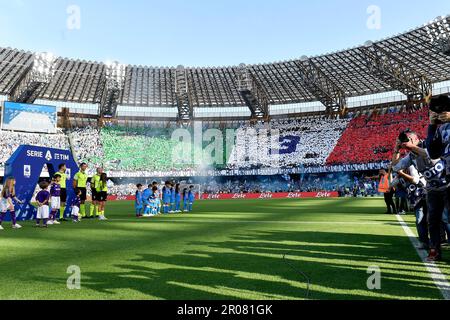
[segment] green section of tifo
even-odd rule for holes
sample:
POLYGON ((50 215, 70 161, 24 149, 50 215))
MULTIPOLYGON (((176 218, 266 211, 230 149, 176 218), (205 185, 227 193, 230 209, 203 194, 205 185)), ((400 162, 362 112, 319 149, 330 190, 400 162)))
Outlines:
MULTIPOLYGON (((187 169, 194 167, 200 167, 204 160, 203 151, 204 144, 197 146, 193 143, 193 134, 189 130, 191 140, 178 141, 172 138, 173 129, 126 128, 124 127, 107 127, 102 129, 100 135, 105 155, 103 160, 97 159, 93 159, 95 164, 99 160, 104 163, 108 169, 133 171, 138 170, 155 170, 187 169)), ((222 163, 226 163, 224 159, 222 163)))

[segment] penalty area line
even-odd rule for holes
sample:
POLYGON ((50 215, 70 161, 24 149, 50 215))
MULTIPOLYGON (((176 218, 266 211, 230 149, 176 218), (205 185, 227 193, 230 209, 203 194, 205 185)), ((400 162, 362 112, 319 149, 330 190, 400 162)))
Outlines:
POLYGON ((396 215, 398 221, 411 242, 416 251, 418 255, 421 259, 434 283, 440 291, 442 295, 445 300, 450 300, 450 285, 445 275, 441 271, 435 262, 427 262, 427 254, 425 250, 419 250, 418 247, 420 243, 409 226, 406 223, 400 215, 396 215))

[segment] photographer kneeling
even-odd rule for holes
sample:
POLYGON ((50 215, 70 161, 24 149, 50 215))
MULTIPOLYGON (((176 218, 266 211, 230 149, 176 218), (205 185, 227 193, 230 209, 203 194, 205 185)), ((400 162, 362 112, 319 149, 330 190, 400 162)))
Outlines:
MULTIPOLYGON (((427 149, 430 157, 434 159, 443 159, 429 173, 430 176, 443 175, 447 176, 447 181, 450 181, 450 97, 443 95, 430 100, 430 124, 428 130, 427 144, 427 149)), ((431 248, 429 257, 429 261, 436 261, 441 259, 441 232, 442 216, 445 208, 449 208, 450 190, 447 183, 447 190, 438 192, 429 193, 427 197, 429 212, 429 218, 430 246, 431 248)))

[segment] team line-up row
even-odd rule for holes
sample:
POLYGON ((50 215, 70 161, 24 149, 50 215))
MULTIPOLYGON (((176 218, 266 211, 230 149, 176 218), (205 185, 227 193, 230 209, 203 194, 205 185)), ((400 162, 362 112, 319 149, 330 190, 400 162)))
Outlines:
MULTIPOLYGON (((134 204, 136 217, 152 217, 161 214, 188 212, 192 211, 196 196, 193 186, 185 187, 181 190, 181 185, 168 180, 163 187, 159 188, 158 183, 154 182, 145 189, 142 184, 137 184, 134 204)), ((105 207, 108 197, 107 175, 103 172, 103 168, 98 168, 96 173, 90 180, 90 185, 92 196, 92 201, 89 207, 89 215, 86 211, 87 187, 89 178, 87 172, 88 167, 86 163, 82 163, 73 180, 73 187, 76 193, 70 204, 70 217, 73 222, 77 223, 84 219, 97 218, 106 222, 105 207)), ((36 227, 47 227, 51 225, 59 225, 61 221, 68 221, 65 216, 67 197, 67 168, 65 164, 61 164, 52 178, 52 182, 44 181, 39 183, 40 190, 34 198, 37 206, 36 221, 36 227)), ((14 177, 8 177, 0 194, 0 231, 5 229, 1 226, 8 212, 10 213, 13 229, 19 229, 23 227, 17 223, 15 208, 15 203, 24 204, 16 195, 14 177)))

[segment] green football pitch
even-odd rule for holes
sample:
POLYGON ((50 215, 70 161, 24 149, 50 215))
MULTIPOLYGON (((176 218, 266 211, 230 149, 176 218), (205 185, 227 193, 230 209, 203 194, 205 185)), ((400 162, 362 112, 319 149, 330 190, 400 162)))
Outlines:
MULTIPOLYGON (((260 200, 202 201, 196 203, 194 213, 171 215, 139 220, 134 218, 132 202, 109 203, 107 209, 108 222, 85 220, 78 224, 69 222, 46 229, 34 229, 32 222, 25 222, 22 230, 12 230, 9 223, 4 224, 5 230, 0 233, 0 299, 172 299, 320 299, 443 299, 442 295, 395 216, 383 214, 385 205, 381 199, 324 199, 292 200, 260 200), (78 266, 81 272, 81 289, 69 291, 67 283, 69 266, 78 266), (377 266, 381 272, 381 289, 369 291, 367 282, 372 273, 367 273, 370 266, 377 266)), ((448 280, 450 274, 449 259, 436 265, 448 280)), ((410 215, 402 218, 415 233, 414 217, 410 215)), ((450 258, 450 251, 444 251, 444 259, 450 258)))

